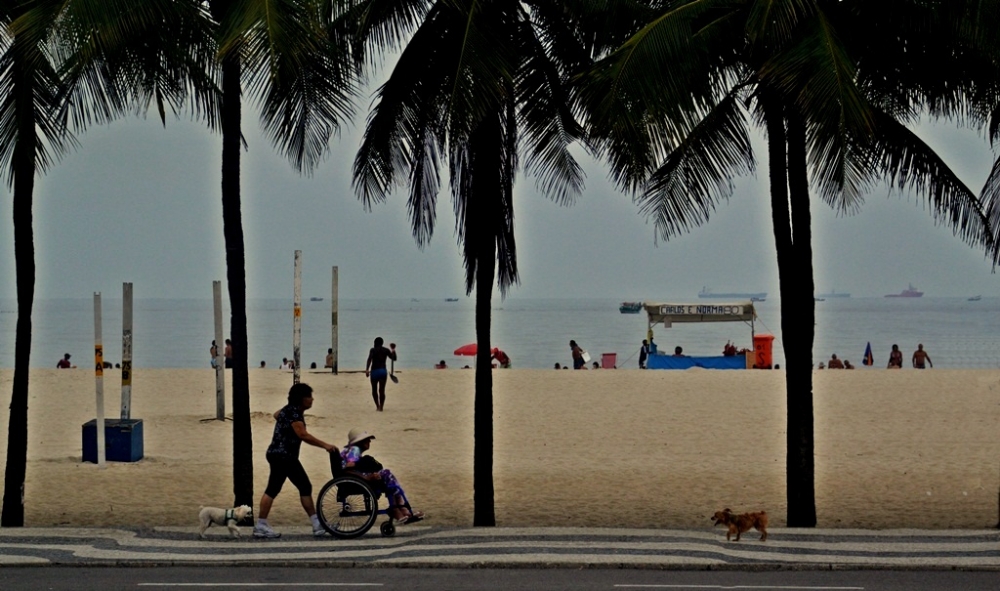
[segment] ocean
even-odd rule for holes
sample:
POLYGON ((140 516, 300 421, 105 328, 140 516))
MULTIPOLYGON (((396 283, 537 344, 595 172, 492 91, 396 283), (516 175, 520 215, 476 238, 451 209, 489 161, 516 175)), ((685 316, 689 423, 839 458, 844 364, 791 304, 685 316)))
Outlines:
MULTIPOLYGON (((908 369, 910 355, 922 342, 936 368, 1000 368, 1000 297, 971 302, 963 298, 833 298, 816 303, 817 316, 814 361, 825 361, 834 353, 860 367, 867 342, 871 343, 876 367, 885 367, 892 343, 900 344, 908 369)), ((645 314, 620 314, 617 301, 598 299, 511 299, 493 301, 492 344, 508 353, 515 368, 552 368, 555 363, 570 364, 569 339, 574 339, 597 360, 605 353, 615 354, 618 367, 636 367, 638 350, 647 330, 645 314)), ((399 358, 396 369, 429 368, 442 359, 454 368, 473 364, 473 358, 453 356, 454 349, 475 341, 474 299, 463 297, 454 302, 437 299, 340 300, 339 363, 341 370, 362 369, 375 336, 397 344, 399 358)), ((215 334, 211 299, 136 299, 133 316, 133 364, 135 368, 209 368, 209 348, 215 334)), ((92 298, 37 300, 33 317, 32 368, 54 367, 67 351, 76 365, 90 365, 95 334, 92 298)), ((283 357, 292 357, 293 306, 290 299, 257 299, 248 303, 249 359, 253 368, 263 359, 269 368, 278 368, 283 357)), ((740 347, 752 348, 751 326, 738 323, 675 324, 672 328, 655 327, 655 340, 661 351, 680 346, 690 355, 719 355, 728 339, 740 347)), ((303 301, 302 360, 304 367, 315 361, 321 368, 331 340, 330 301, 303 301)), ((122 300, 105 297, 102 304, 104 360, 120 362, 122 300)), ((0 368, 14 367, 16 300, 0 299, 0 368)), ((758 318, 752 330, 774 335, 774 362, 783 365, 778 301, 772 298, 756 304, 758 318)), ((227 305, 223 324, 228 331, 229 319, 227 305)))

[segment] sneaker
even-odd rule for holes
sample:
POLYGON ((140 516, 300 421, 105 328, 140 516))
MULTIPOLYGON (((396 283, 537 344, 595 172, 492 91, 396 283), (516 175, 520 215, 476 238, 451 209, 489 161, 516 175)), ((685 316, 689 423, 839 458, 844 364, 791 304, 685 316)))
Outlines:
POLYGON ((327 530, 323 526, 313 527, 313 537, 324 537, 328 535, 327 530))
POLYGON ((258 538, 280 538, 281 534, 275 531, 268 525, 263 525, 258 523, 254 528, 253 533, 253 537, 258 538))

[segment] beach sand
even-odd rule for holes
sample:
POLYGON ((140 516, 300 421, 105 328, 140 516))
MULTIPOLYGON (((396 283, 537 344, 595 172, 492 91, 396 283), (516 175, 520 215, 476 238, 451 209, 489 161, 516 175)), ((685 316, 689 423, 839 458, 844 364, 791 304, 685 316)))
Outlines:
MULTIPOLYGON (((785 392, 783 371, 513 370, 494 370, 494 473, 497 525, 710 528, 709 516, 718 509, 767 510, 773 526, 785 526, 785 392)), ((864 369, 853 371, 817 371, 814 377, 817 526, 833 528, 987 528, 996 525, 1000 479, 1000 370, 901 370, 864 369)), ((232 500, 232 422, 201 421, 216 415, 214 370, 134 370, 132 417, 143 419, 145 458, 137 463, 108 463, 106 470, 81 461, 81 425, 95 416, 95 380, 92 371, 43 369, 31 372, 29 411, 29 458, 26 483, 26 526, 195 526, 199 505, 229 506, 232 500)), ((303 372, 302 380, 315 388, 317 400, 306 416, 309 432, 341 447, 350 428, 359 427, 377 435, 370 452, 397 475, 415 506, 429 514, 428 526, 471 526, 472 520, 473 370, 406 370, 389 386, 385 413, 375 412, 365 375, 303 372)), ((255 507, 269 474, 264 454, 275 424, 271 414, 284 404, 292 372, 252 369, 250 373, 253 438, 255 507)), ((293 486, 286 483, 269 519, 277 527, 307 523, 293 486)), ((304 445, 300 456, 317 492, 329 478, 328 458, 321 449, 304 445)), ((107 418, 119 415, 120 371, 107 370, 104 379, 107 418)), ((13 370, 1 370, 0 422, 7 427, 13 370)), ((0 457, 6 458, 6 427, 0 440, 0 457)))

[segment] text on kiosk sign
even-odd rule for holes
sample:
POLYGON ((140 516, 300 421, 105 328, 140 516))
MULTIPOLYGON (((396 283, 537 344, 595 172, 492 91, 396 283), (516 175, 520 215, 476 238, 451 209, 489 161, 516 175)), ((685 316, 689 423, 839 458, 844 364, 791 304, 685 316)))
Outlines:
POLYGON ((742 305, 712 305, 708 304, 704 305, 662 305, 659 309, 659 314, 664 316, 671 315, 675 316, 682 315, 734 315, 739 316, 744 314, 744 309, 742 305))

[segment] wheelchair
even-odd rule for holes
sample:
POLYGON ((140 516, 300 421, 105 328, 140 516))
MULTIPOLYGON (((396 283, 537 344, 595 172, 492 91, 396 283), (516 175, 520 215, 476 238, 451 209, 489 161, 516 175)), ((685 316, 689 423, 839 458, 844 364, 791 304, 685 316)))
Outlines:
MULTIPOLYGON (((396 508, 392 498, 357 474, 343 468, 339 454, 330 452, 331 471, 334 478, 323 486, 317 498, 316 507, 319 519, 324 528, 334 537, 348 539, 359 537, 368 532, 377 520, 379 515, 386 515, 390 518, 379 526, 382 536, 393 536, 396 530, 392 510, 396 508)), ((404 507, 410 509, 409 502, 404 498, 404 507)))

